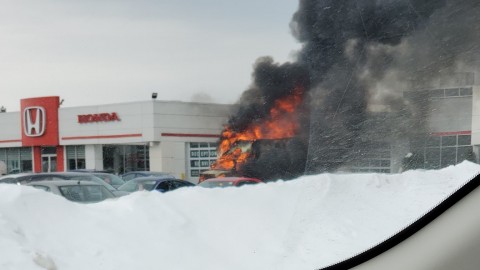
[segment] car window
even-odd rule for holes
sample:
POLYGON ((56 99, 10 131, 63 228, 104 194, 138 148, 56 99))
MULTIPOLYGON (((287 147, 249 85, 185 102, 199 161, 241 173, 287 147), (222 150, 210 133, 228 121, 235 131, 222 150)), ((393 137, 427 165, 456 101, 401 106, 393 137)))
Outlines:
POLYGON ((141 190, 150 191, 154 189, 156 184, 156 181, 154 180, 150 180, 152 181, 137 181, 137 190, 141 190))
POLYGON ((136 178, 136 174, 132 173, 128 174, 122 176, 123 180, 128 181, 132 180, 132 179, 136 178))
POLYGON ((163 181, 161 182, 157 185, 156 190, 163 192, 170 191, 171 189, 171 182, 169 181, 163 181))
POLYGON ((110 185, 119 186, 125 183, 126 182, 119 177, 115 175, 107 174, 96 174, 94 175, 100 178, 110 185))
POLYGON ((96 202, 111 198, 115 198, 114 197, 105 187, 101 186, 90 186, 86 185, 88 186, 83 186, 82 185, 85 196, 87 202, 96 202))
POLYGON ((60 186, 59 189, 63 196, 67 199, 72 201, 81 202, 85 201, 86 198, 85 197, 83 193, 82 188, 81 186, 60 186))
POLYGON ((85 203, 92 202, 97 202, 105 200, 105 199, 114 198, 114 197, 105 187, 97 185, 93 186, 85 185, 70 185, 66 186, 58 186, 61 193, 66 199, 77 202, 81 202, 85 203))
POLYGON ((129 192, 133 192, 137 190, 137 186, 136 182, 132 181, 129 181, 127 182, 118 188, 118 190, 123 191, 129 192))
POLYGON ((110 191, 115 191, 116 189, 111 185, 107 183, 98 177, 97 177, 93 175, 86 174, 82 174, 80 175, 70 175, 60 176, 63 178, 67 180, 78 180, 91 181, 102 185, 110 191))
POLYGON ((56 176, 58 177, 56 177, 52 175, 45 175, 39 174, 41 175, 33 175, 29 177, 29 181, 35 181, 52 180, 60 180, 63 178, 56 176))
POLYGON ((130 192, 141 191, 145 190, 146 191, 150 191, 154 189, 155 187, 156 181, 152 180, 142 181, 133 180, 127 182, 118 188, 119 189, 117 190, 130 192))
POLYGON ((193 184, 187 182, 179 181, 171 181, 171 183, 172 189, 176 189, 184 187, 193 186, 193 184))

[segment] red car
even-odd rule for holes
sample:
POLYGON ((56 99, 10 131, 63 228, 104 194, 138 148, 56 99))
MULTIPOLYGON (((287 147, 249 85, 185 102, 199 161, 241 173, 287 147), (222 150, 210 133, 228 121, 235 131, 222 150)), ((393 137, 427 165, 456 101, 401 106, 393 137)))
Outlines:
POLYGON ((255 178, 241 177, 222 177, 218 178, 211 178, 204 181, 199 184, 199 186, 204 187, 212 188, 219 187, 231 187, 235 186, 237 187, 245 185, 255 184, 260 183, 264 183, 260 180, 255 178))

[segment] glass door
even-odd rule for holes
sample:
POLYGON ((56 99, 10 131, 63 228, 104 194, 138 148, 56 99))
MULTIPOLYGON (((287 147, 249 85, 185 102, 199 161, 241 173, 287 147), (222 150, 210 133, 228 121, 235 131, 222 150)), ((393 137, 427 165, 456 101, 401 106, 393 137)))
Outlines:
POLYGON ((54 147, 46 147, 42 148, 42 172, 56 172, 57 170, 57 161, 56 148, 54 147))
POLYGON ((57 170, 57 166, 56 155, 42 155, 42 172, 56 172, 57 170))

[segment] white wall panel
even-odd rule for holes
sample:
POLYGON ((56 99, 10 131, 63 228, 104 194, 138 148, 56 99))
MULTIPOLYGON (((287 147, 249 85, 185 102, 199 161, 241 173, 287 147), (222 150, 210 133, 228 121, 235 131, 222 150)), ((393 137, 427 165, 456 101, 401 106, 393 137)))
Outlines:
POLYGON ((153 141, 153 101, 146 101, 140 102, 118 104, 68 108, 61 108, 59 119, 61 144, 86 144, 135 143, 153 141), (78 123, 78 115, 106 113, 111 113, 116 112, 121 121, 103 122, 78 123), (133 134, 141 134, 141 136, 129 137, 119 137, 115 138, 103 136, 124 136, 133 134), (95 138, 83 138, 71 139, 77 137, 97 137, 95 138))
POLYGON ((21 141, 13 142, 10 141, 14 140, 21 140, 22 137, 20 112, 8 112, 6 113, 0 113, 0 121, 1 125, 0 138, 0 147, 16 147, 21 146, 21 141))
POLYGON ((103 170, 103 157, 102 146, 100 145, 86 145, 85 148, 86 168, 86 169, 103 170))
POLYGON ((158 144, 150 145, 149 149, 150 171, 153 171, 164 172, 164 170, 162 160, 162 150, 161 146, 162 142, 158 144))
POLYGON ((226 123, 232 107, 231 105, 211 104, 194 103, 174 102, 156 102, 154 107, 155 117, 155 126, 160 128, 160 133, 176 133, 199 134, 220 134, 224 124, 226 123))

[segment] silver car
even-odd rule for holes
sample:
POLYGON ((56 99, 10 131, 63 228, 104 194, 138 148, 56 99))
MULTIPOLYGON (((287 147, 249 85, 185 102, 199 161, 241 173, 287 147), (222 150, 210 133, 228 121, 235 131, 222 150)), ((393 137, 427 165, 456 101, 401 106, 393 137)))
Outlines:
POLYGON ((74 202, 85 203, 93 203, 102 201, 108 199, 115 198, 115 195, 102 185, 94 182, 81 180, 77 181, 55 180, 47 180, 43 181, 32 182, 25 185, 30 186, 65 197, 66 199, 74 202))
POLYGON ((62 172, 52 172, 50 173, 25 173, 9 175, 0 177, 0 183, 23 184, 27 184, 33 182, 52 180, 69 180, 78 181, 78 180, 95 182, 102 185, 111 192, 117 197, 123 196, 129 194, 128 192, 120 191, 115 188, 100 178, 95 176, 88 173, 62 172))

